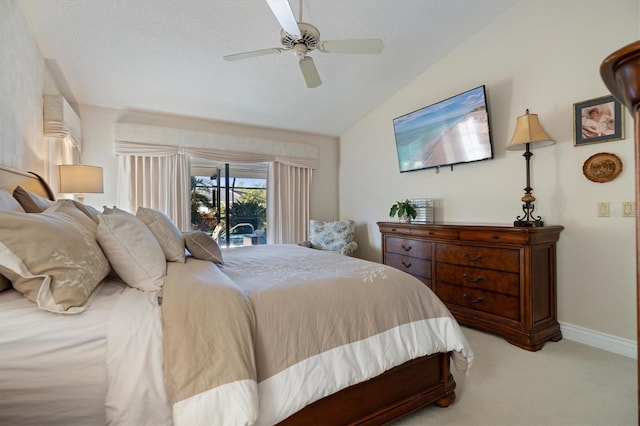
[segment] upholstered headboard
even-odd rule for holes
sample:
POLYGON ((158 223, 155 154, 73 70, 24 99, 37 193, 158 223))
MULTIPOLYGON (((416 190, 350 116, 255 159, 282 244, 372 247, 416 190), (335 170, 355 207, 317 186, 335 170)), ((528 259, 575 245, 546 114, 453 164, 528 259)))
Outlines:
POLYGON ((55 200, 55 195, 45 180, 35 173, 30 172, 26 172, 0 164, 0 188, 4 189, 12 193, 17 186, 20 186, 25 189, 52 200, 55 200))

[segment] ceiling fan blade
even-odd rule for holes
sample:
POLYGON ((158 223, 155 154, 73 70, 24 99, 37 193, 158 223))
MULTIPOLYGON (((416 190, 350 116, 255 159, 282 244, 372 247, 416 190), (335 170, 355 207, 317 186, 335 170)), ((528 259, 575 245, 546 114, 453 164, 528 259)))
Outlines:
POLYGON ((355 39, 353 40, 329 40, 321 42, 319 48, 317 49, 325 53, 342 53, 365 54, 377 54, 382 52, 384 45, 383 41, 379 39, 355 39))
POLYGON ((280 48, 267 48, 269 49, 264 49, 228 55, 224 56, 223 59, 229 61, 233 61, 245 59, 272 54, 280 53, 286 49, 280 48))
POLYGON ((312 58, 308 56, 304 56, 306 57, 301 58, 299 62, 301 70, 308 88, 314 88, 320 86, 322 82, 312 58))
POLYGON ((301 33, 298 24, 288 1, 289 0, 266 0, 273 13, 279 22, 284 31, 295 36, 301 37, 301 33))

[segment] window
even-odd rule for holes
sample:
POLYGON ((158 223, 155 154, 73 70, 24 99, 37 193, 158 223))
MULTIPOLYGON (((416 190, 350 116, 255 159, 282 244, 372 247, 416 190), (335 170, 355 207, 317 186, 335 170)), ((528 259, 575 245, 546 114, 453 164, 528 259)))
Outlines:
POLYGON ((267 220, 267 163, 242 164, 217 163, 199 160, 191 162, 191 228, 210 233, 224 247, 246 245, 266 244, 267 220))

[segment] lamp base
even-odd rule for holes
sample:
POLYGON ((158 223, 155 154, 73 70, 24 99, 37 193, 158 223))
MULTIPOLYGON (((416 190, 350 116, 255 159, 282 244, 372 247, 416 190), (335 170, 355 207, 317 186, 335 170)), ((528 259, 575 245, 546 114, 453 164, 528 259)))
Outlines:
MULTIPOLYGON (((526 201, 522 207, 524 214, 523 216, 518 216, 514 222, 514 227, 542 227, 545 225, 539 216, 532 215, 535 208, 533 203, 526 201)), ((530 195, 529 190, 526 194, 530 195)))
POLYGON ((517 227, 543 227, 544 225, 543 221, 539 220, 528 220, 530 221, 524 220, 517 220, 515 221, 514 222, 514 226, 517 227))

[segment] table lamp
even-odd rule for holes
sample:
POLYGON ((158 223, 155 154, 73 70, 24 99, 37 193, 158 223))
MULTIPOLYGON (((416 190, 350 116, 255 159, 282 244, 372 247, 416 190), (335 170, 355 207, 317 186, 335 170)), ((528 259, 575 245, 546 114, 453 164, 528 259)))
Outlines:
POLYGON ((545 226, 540 216, 536 217, 533 214, 535 197, 531 194, 532 188, 530 184, 530 160, 533 155, 529 149, 549 146, 555 143, 547 134, 543 129, 538 119, 537 114, 530 114, 528 108, 523 116, 518 116, 515 130, 512 138, 506 148, 508 150, 525 150, 523 156, 526 162, 526 186, 524 189, 525 193, 521 200, 524 203, 522 207, 524 214, 523 216, 518 216, 514 222, 514 226, 519 227, 538 227, 545 226))
POLYGON ((72 193, 77 195, 77 201, 84 202, 84 194, 89 193, 103 193, 103 172, 102 167, 85 165, 58 165, 59 187, 59 192, 64 193, 72 193))

